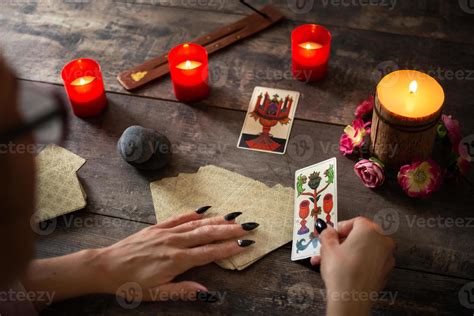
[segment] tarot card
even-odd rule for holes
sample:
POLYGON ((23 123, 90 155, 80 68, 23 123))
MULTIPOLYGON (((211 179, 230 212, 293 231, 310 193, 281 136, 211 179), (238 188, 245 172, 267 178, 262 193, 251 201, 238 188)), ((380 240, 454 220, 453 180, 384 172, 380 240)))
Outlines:
POLYGON ((293 227, 292 253, 291 258, 293 261, 303 259, 320 254, 320 246, 319 235, 315 228, 315 223, 318 218, 324 220, 327 224, 337 228, 337 163, 336 158, 332 158, 319 163, 296 171, 295 176, 294 222, 293 227))
POLYGON ((299 99, 299 92, 261 87, 256 87, 253 93, 239 139, 237 148, 281 154, 285 153, 299 99))

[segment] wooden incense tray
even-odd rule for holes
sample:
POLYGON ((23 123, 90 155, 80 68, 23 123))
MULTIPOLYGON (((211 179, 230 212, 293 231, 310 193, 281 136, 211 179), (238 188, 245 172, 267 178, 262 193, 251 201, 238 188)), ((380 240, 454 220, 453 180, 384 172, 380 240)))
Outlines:
MULTIPOLYGON (((256 12, 234 23, 228 25, 208 34, 192 40, 191 42, 204 46, 209 55, 240 40, 244 39, 269 27, 281 20, 283 16, 281 12, 271 5, 267 5, 259 11, 265 15, 265 16, 256 12)), ((152 81, 162 77, 169 73, 167 53, 147 61, 142 64, 119 74, 117 78, 121 85, 127 90, 132 90, 140 87, 152 81)))

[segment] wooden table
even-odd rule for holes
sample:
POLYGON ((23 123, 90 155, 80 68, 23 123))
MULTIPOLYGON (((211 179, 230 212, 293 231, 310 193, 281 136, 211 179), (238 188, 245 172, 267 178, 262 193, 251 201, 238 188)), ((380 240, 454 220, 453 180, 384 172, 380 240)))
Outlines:
MULTIPOLYGON (((50 86, 62 91, 59 70, 70 60, 77 57, 89 57, 99 60, 103 68, 110 106, 106 114, 94 120, 82 120, 72 117, 72 130, 65 147, 88 160, 79 173, 88 195, 88 208, 59 220, 54 233, 41 237, 37 244, 37 256, 43 258, 71 253, 85 248, 106 246, 156 222, 148 182, 186 172, 195 172, 201 165, 214 164, 262 181, 270 185, 278 183, 291 187, 295 170, 333 156, 338 156, 340 220, 362 215, 372 218, 382 210, 396 210, 399 227, 393 235, 397 242, 396 267, 386 289, 396 301, 381 300, 375 305, 374 314, 411 314, 470 315, 474 312, 460 305, 458 293, 465 284, 474 280, 474 257, 473 192, 472 187, 452 183, 426 201, 407 198, 392 178, 381 190, 372 191, 364 187, 352 172, 353 162, 338 153, 337 146, 343 127, 352 121, 355 106, 373 92, 381 74, 395 68, 414 68, 431 73, 441 81, 446 93, 446 112, 459 119, 466 134, 474 134, 474 15, 462 11, 457 1, 398 1, 392 9, 386 6, 343 5, 336 1, 300 1, 299 10, 291 0, 271 1, 289 18, 273 28, 211 56, 212 94, 208 99, 194 106, 179 103, 174 99, 169 79, 164 79, 131 94, 123 90, 115 78, 119 72, 169 50, 174 45, 203 34, 250 13, 248 9, 234 1, 196 1, 144 0, 142 4, 131 1, 59 1, 9 1, 0 5, 0 37, 3 51, 24 83, 50 86), (238 150, 236 144, 251 94, 255 85, 297 90, 302 94, 287 153, 283 156, 238 150), (333 46, 329 77, 320 83, 306 84, 292 80, 290 70, 290 31, 304 22, 316 22, 326 25, 333 33, 333 46), (127 165, 116 152, 116 142, 124 129, 135 124, 153 128, 167 135, 177 148, 171 165, 163 171, 142 173, 127 165), (439 218, 461 219, 465 225, 450 228, 435 221, 439 218), (303 4, 315 4, 309 10, 303 4), (71 225, 72 218, 80 220, 71 225)), ((264 314, 325 313, 324 286, 319 273, 307 265, 291 262, 290 244, 272 253, 242 272, 231 272, 211 265, 189 271, 182 277, 203 282, 211 289, 226 292, 224 302, 213 304, 172 302, 166 303, 143 303, 137 309, 127 310, 120 307, 113 296, 93 296, 67 301, 50 307, 44 314, 61 315, 179 314, 183 312, 199 314, 264 314)), ((266 1, 256 0, 252 4, 263 5, 266 1)))

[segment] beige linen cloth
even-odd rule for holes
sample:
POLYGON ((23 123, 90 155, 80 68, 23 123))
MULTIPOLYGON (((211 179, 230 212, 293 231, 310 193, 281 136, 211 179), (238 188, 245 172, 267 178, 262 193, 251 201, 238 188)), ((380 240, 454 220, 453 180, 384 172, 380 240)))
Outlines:
POLYGON ((61 147, 54 145, 49 145, 36 156, 36 175, 37 179, 36 184, 36 210, 34 216, 35 222, 40 222, 84 208, 86 205, 86 194, 78 178, 76 173, 84 164, 86 160, 75 154, 61 147))
POLYGON ((294 193, 293 189, 279 185, 270 188, 263 183, 246 177, 231 171, 211 165, 200 168, 195 174, 180 174, 176 177, 163 179, 150 184, 157 221, 161 222, 170 217, 181 214, 204 205, 213 205, 206 216, 223 216, 231 212, 238 211, 244 212, 238 219, 239 223, 256 222, 261 225, 246 238, 255 240, 256 244, 243 253, 215 263, 226 269, 232 269, 242 270, 277 248, 291 241, 293 225, 293 207, 294 193))

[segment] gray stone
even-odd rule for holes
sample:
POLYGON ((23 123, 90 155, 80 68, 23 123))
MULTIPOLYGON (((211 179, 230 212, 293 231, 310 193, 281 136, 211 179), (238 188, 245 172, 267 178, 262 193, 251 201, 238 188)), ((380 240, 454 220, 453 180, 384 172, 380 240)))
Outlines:
POLYGON ((168 164, 171 158, 171 144, 166 136, 151 129, 144 128, 140 126, 131 126, 124 131, 117 144, 118 151, 124 160, 131 165, 139 169, 148 170, 154 170, 159 169, 168 164))

